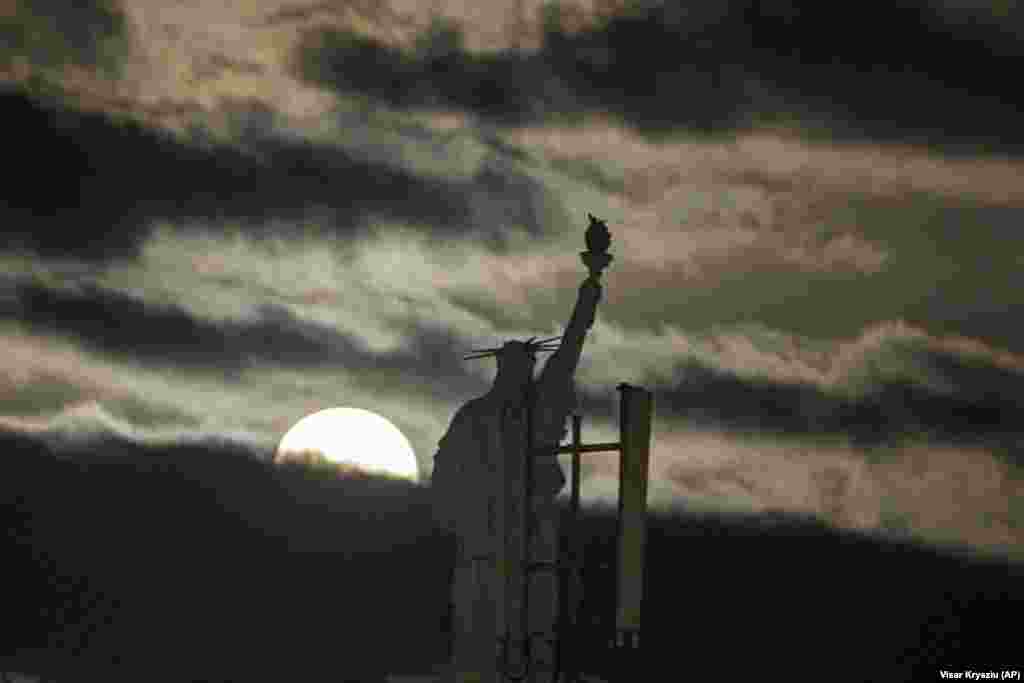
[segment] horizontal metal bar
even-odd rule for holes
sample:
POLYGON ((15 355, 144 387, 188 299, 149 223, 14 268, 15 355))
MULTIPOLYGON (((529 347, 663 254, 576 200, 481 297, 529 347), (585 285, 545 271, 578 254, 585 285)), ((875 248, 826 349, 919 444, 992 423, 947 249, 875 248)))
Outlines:
POLYGON ((581 453, 589 453, 611 451, 621 451, 621 443, 598 443, 596 444, 584 444, 579 446, 569 445, 560 446, 555 450, 556 454, 563 454, 572 453, 577 451, 581 453))

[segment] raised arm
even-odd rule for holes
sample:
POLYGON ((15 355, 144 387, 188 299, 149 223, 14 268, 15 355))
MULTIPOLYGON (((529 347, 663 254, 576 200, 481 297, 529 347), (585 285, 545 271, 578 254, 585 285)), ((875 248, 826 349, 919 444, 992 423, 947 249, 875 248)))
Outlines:
POLYGON ((594 323, 597 305, 601 297, 602 287, 594 277, 588 277, 581 285, 576 303, 558 349, 547 362, 541 373, 538 383, 538 387, 542 401, 545 389, 553 389, 567 385, 571 386, 572 380, 578 365, 587 331, 594 323))
POLYGON ((591 277, 582 282, 576 303, 558 349, 548 360, 537 381, 537 407, 535 427, 535 443, 539 445, 555 445, 562 439, 567 418, 575 406, 574 378, 587 332, 594 322, 597 304, 601 297, 601 287, 598 281, 591 277))

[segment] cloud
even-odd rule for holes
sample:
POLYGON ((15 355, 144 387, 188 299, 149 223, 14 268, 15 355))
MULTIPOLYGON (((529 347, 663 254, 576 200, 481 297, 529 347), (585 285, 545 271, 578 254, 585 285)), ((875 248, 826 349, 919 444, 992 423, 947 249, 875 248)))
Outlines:
MULTIPOLYGON (((1020 514, 1011 502, 1019 496, 1022 435, 1015 418, 1024 370, 1020 357, 973 340, 935 337, 909 325, 896 323, 872 327, 856 338, 829 345, 754 327, 717 334, 689 334, 670 326, 658 334, 626 329, 599 320, 580 371, 581 401, 587 416, 585 442, 617 441, 618 402, 611 388, 623 379, 654 391, 654 431, 650 481, 659 483, 649 500, 654 507, 801 512, 843 527, 911 534, 939 543, 970 541, 1003 552, 1019 544, 1020 514), (979 489, 965 484, 976 479, 979 489)), ((584 498, 614 502, 618 464, 613 456, 588 456, 584 473, 584 498)))
MULTIPOLYGON (((484 391, 487 368, 461 362, 462 351, 490 339, 486 324, 447 304, 426 286, 431 274, 405 268, 406 278, 383 278, 373 259, 386 253, 391 241, 347 259, 329 243, 314 241, 299 243, 263 242, 242 238, 184 237, 172 231, 162 231, 147 244, 140 261, 115 264, 98 271, 8 257, 5 263, 14 274, 4 288, 6 312, 36 331, 24 344, 64 348, 68 365, 82 370, 98 367, 122 393, 85 392, 78 377, 69 378, 67 392, 45 406, 37 401, 23 411, 51 413, 87 396, 101 401, 108 412, 153 428, 252 430, 269 439, 279 438, 295 421, 312 411, 352 402, 385 415, 409 435, 423 464, 427 465, 453 401, 484 391)), ((54 393, 53 381, 34 375, 33 389, 54 393)), ((410 265, 425 260, 414 248, 407 254, 410 265)), ((43 358, 40 368, 58 363, 43 358)))
MULTIPOLYGON (((231 282, 223 302, 249 311, 241 317, 204 318, 180 304, 155 302, 134 294, 85 282, 57 288, 26 278, 9 282, 6 314, 39 332, 63 335, 77 340, 92 352, 135 359, 152 366, 190 368, 194 371, 236 372, 255 365, 303 368, 326 365, 357 371, 383 364, 398 372, 411 370, 429 359, 440 376, 450 376, 458 370, 454 360, 470 342, 416 317, 400 318, 386 310, 364 311, 368 334, 358 335, 356 324, 343 331, 325 321, 303 317, 295 312, 338 305, 351 309, 361 292, 350 295, 342 288, 329 295, 318 289, 313 297, 289 301, 285 296, 272 292, 262 303, 249 297, 254 282, 231 282), (386 333, 393 324, 392 339, 411 339, 411 347, 403 341, 380 348, 373 326, 386 333), (277 300, 296 304, 293 308, 277 300)), ((369 301, 382 300, 381 292, 362 292, 369 301)), ((194 292, 183 296, 184 302, 193 303, 194 292)))
MULTIPOLYGON (((61 638, 83 638, 148 668, 154 643, 185 639, 186 651, 229 659, 263 677, 294 678, 294 656, 272 677, 267 671, 282 652, 322 654, 335 679, 338 622, 381 600, 377 585, 423 623, 402 642, 426 650, 445 591, 423 595, 445 551, 426 533, 425 488, 348 488, 328 478, 264 470, 286 429, 315 410, 350 404, 385 415, 409 437, 424 475, 455 408, 488 389, 495 363, 460 359, 465 349, 562 331, 584 272, 578 256, 588 211, 609 219, 616 260, 604 275, 604 297, 578 372, 585 443, 619 440, 616 383, 629 381, 656 392, 650 490, 652 570, 666 662, 677 654, 679 604, 714 641, 756 649, 770 631, 835 646, 835 637, 777 625, 807 591, 795 578, 827 573, 838 581, 806 620, 864 613, 843 643, 872 632, 894 656, 872 672, 904 664, 904 631, 935 642, 933 604, 950 602, 960 639, 981 643, 978 589, 946 598, 966 564, 938 575, 909 557, 918 541, 1021 556, 1023 519, 1019 409, 1024 362, 1019 310, 1020 164, 1010 159, 950 158, 925 150, 826 145, 745 132, 728 140, 652 140, 608 124, 498 128, 472 112, 405 112, 295 84, 273 60, 287 52, 288 35, 263 33, 249 56, 230 6, 145 14, 150 56, 172 43, 175 51, 144 86, 148 97, 184 97, 192 128, 175 134, 5 95, 9 118, 53 167, 23 168, 8 185, 11 248, 0 255, 0 435, 3 490, 29 508, 33 539, 70 538, 60 567, 95 571, 97 591, 124 590, 121 619, 106 631, 67 618, 61 638), (718 591, 695 603, 693 587, 723 583, 731 601, 758 615, 740 640, 718 591), (878 591, 893 586, 907 617, 877 624, 878 591), (251 621, 232 631, 233 616, 250 614, 255 594, 282 629, 251 621), (211 12, 211 25, 160 39, 191 12, 211 12), (880 565, 850 552, 872 539, 879 544, 880 565), (682 544, 691 550, 684 583, 673 560, 682 544), (222 75, 200 74, 223 50, 222 75), (197 591, 193 602, 153 584, 197 591), (27 436, 42 457, 26 462, 27 436)), ((584 457, 584 515, 614 511, 619 466, 613 453, 584 457)), ((999 605, 1003 567, 977 583, 999 605)), ((27 558, 26 581, 48 575, 27 558)), ((571 93, 551 91, 551 99, 578 106, 571 93)), ((132 109, 139 117, 180 103, 132 109)), ((489 92, 493 103, 516 94, 489 92)))
POLYGON ((477 44, 495 28, 479 29, 479 19, 458 13, 473 29, 474 49, 466 46, 461 25, 443 16, 413 37, 404 26, 397 37, 378 30, 355 31, 321 20, 307 26, 296 46, 296 76, 341 93, 362 93, 395 107, 459 109, 495 121, 519 125, 584 114, 614 115, 631 127, 656 134, 683 128, 705 131, 735 131, 766 123, 827 132, 831 137, 851 139, 914 140, 942 146, 984 140, 1004 146, 1013 135, 1013 96, 998 78, 984 78, 986 86, 962 92, 950 87, 966 62, 975 75, 993 72, 993 54, 962 38, 971 33, 982 44, 996 44, 1004 59, 1020 59, 1020 50, 993 28, 996 22, 965 24, 929 7, 891 15, 884 32, 865 16, 820 14, 810 5, 782 14, 765 7, 728 6, 680 11, 668 2, 642 8, 602 10, 550 6, 531 17, 539 26, 524 31, 521 15, 509 31, 533 47, 512 46, 508 36, 477 44), (861 35, 874 32, 876 39, 868 50, 861 41, 821 41, 840 32, 861 35), (878 109, 877 101, 901 102, 896 115, 891 107, 878 109), (687 93, 677 102, 666 102, 664 92, 687 93), (907 49, 909 35, 917 36, 914 50, 907 49))
MULTIPOLYGON (((307 127, 243 100, 226 106, 222 131, 210 120, 182 138, 64 110, 49 112, 20 100, 21 113, 54 158, 66 158, 68 173, 17 178, 25 190, 53 181, 52 194, 18 192, 26 246, 51 248, 4 253, 0 304, 19 347, 2 367, 5 424, 14 428, 112 433, 145 445, 196 434, 235 434, 268 451, 293 423, 311 411, 355 404, 385 415, 410 436, 423 472, 456 407, 489 385, 494 362, 462 362, 464 349, 562 331, 584 272, 578 258, 587 211, 610 219, 615 260, 604 277, 604 298, 578 373, 588 441, 617 439, 617 382, 630 381, 656 391, 655 441, 686 452, 697 442, 676 439, 676 432, 698 429, 710 439, 775 441, 804 455, 759 468, 716 460, 667 469, 679 454, 659 447, 652 499, 753 509, 800 510, 845 525, 882 524, 883 490, 863 464, 887 448, 922 447, 985 452, 1001 462, 1019 463, 1014 415, 1022 367, 1012 315, 1015 268, 1012 229, 1018 217, 1010 162, 982 164, 909 153, 901 157, 913 173, 856 148, 831 149, 746 136, 729 143, 648 142, 606 125, 508 131, 477 123, 445 128, 432 119, 339 98, 336 110, 307 127), (76 135, 54 134, 57 119, 71 123, 76 135), (894 186, 930 194, 900 197, 894 186), (58 214, 35 216, 52 205, 58 214)), ((588 468, 588 497, 614 491, 614 468, 598 458, 588 468)), ((907 487, 893 484, 891 498, 913 510, 907 487)))
POLYGON ((753 134, 737 140, 714 166, 716 172, 738 184, 766 187, 782 194, 811 190, 867 193, 877 197, 901 198, 910 193, 929 193, 951 200, 972 200, 992 206, 1020 206, 1024 200, 1024 191, 1013 179, 1019 162, 1009 157, 944 155, 924 149, 907 147, 897 151, 875 145, 820 145, 793 139, 782 139, 764 134, 753 134))
POLYGON ((251 680, 277 679, 279 666, 295 667, 295 655, 305 648, 303 676, 314 681, 349 673, 364 681, 388 659, 376 652, 385 632, 396 633, 373 607, 383 593, 418 612, 403 622, 404 655, 429 666, 431 653, 443 649, 431 636, 445 605, 445 592, 423 591, 423 584, 444 586, 445 544, 435 536, 424 490, 407 483, 388 480, 328 478, 298 469, 276 468, 248 456, 244 445, 228 443, 125 444, 112 439, 69 446, 58 458, 44 441, 0 433, 0 492, 5 500, 3 525, 23 537, 5 536, 4 554, 37 614, 20 619, 26 641, 38 635, 47 646, 47 661, 60 660, 67 647, 79 649, 78 664, 97 674, 116 660, 116 669, 145 677, 160 642, 185 642, 189 655, 156 676, 188 677, 213 675, 251 680), (359 652, 331 662, 329 642, 340 635, 351 645, 366 637, 359 652), (256 643, 265 655, 258 663, 240 653, 256 643), (259 624, 246 617, 254 599, 261 603, 259 624), (343 593, 330 607, 323 603, 323 591, 343 593), (53 588, 55 578, 68 589, 53 588), (355 585, 359 595, 344 595, 355 585), (407 572, 417 565, 414 582, 407 572), (103 651, 105 662, 92 658, 103 651))
POLYGON ((864 445, 925 436, 942 443, 1014 444, 1021 434, 1013 417, 1024 386, 1024 358, 958 338, 937 338, 906 324, 879 325, 865 331, 856 339, 827 344, 754 327, 715 334, 687 334, 672 326, 657 334, 629 330, 599 320, 579 375, 582 386, 590 393, 624 380, 646 385, 656 391, 659 416, 671 422, 681 421, 706 428, 807 437, 818 435, 844 436, 864 445))
MULTIPOLYGON (((317 143, 307 136, 283 135, 279 129, 245 129, 230 142, 211 140, 203 145, 132 123, 118 123, 100 114, 75 112, 51 104, 48 109, 16 93, 5 93, 4 102, 19 129, 36 140, 40 157, 62 162, 44 173, 21 173, 11 189, 12 202, 8 207, 11 232, 22 246, 51 256, 72 254, 99 260, 136 255, 151 232, 151 222, 163 219, 179 225, 200 220, 236 219, 256 234, 294 234, 308 216, 323 217, 328 234, 351 236, 366 233, 370 221, 398 221, 417 226, 440 239, 477 234, 500 245, 505 227, 523 228, 536 235, 545 233, 561 209, 541 184, 500 156, 488 155, 466 179, 409 169, 393 154, 403 148, 417 150, 413 132, 387 138, 387 119, 364 126, 363 136, 376 134, 383 144, 361 144, 359 154, 336 144, 317 143), (139 173, 123 174, 127 168, 146 169, 139 173), (62 130, 75 129, 73 140, 62 130)), ((420 140, 419 150, 439 143, 420 140)), ((431 132, 419 129, 414 136, 431 136, 431 132)))
POLYGON ((57 410, 67 403, 99 398, 116 399, 125 397, 126 393, 114 373, 82 367, 75 351, 66 345, 59 345, 44 337, 33 336, 13 331, 8 327, 4 335, 3 371, 0 375, 0 390, 4 398, 4 413, 9 414, 32 416, 57 410))
MULTIPOLYGON (((112 455, 103 448, 85 448, 70 458, 56 458, 37 440, 0 433, 0 495, 17 503, 0 508, 5 524, 5 568, 25 599, 10 602, 10 617, 21 625, 12 641, 17 649, 36 638, 44 639, 50 671, 73 670, 99 679, 111 669, 144 679, 168 641, 181 645, 183 654, 160 670, 160 676, 189 680, 197 675, 258 681, 287 679, 301 659, 304 680, 337 680, 340 674, 370 681, 391 669, 395 639, 403 643, 402 663, 424 672, 445 659, 445 637, 437 628, 446 609, 453 545, 433 530, 429 488, 396 481, 327 477, 302 468, 279 468, 239 455, 223 445, 135 446, 112 455), (380 601, 401 605, 407 616, 396 622, 380 601), (338 638, 358 648, 352 656, 337 658, 338 638), (65 590, 53 588, 56 575, 65 590)), ((1019 602, 1020 566, 967 553, 955 556, 909 542, 835 529, 798 515, 757 515, 678 509, 649 515, 644 590, 645 658, 667 668, 678 660, 681 609, 706 640, 705 662, 719 663, 741 644, 758 654, 758 667, 797 638, 826 666, 857 641, 864 650, 847 671, 849 680, 864 680, 872 671, 900 669, 901 678, 916 679, 915 670, 933 675, 937 662, 907 660, 906 651, 971 654, 986 660, 1013 650, 1015 634, 998 627, 1019 602), (749 618, 738 619, 721 605, 726 601, 749 608, 749 618)), ((611 608, 615 592, 606 590, 615 558, 613 514, 585 508, 575 532, 582 558, 586 617, 611 608)), ((744 471, 738 458, 729 476, 738 481, 758 467, 770 473, 786 471, 781 452, 771 452, 744 471)), ((694 454, 711 458, 710 450, 694 449, 694 454)))
MULTIPOLYGON (((535 245, 518 236, 514 252, 500 258, 479 244, 442 244, 402 228, 356 243, 253 239, 242 233, 214 235, 157 229, 137 260, 95 269, 6 260, 11 272, 3 300, 42 333, 69 334, 87 343, 83 350, 63 341, 66 368, 103 368, 104 385, 75 376, 33 381, 36 390, 56 393, 43 415, 95 399, 109 417, 134 425, 139 442, 152 442, 160 433, 239 432, 269 448, 295 421, 314 410, 353 403, 387 416, 411 439, 423 472, 457 405, 487 389, 493 364, 461 361, 462 350, 505 338, 559 331, 569 313, 580 270, 568 245, 573 236, 535 245), (526 295, 551 282, 559 283, 543 296, 526 295)), ((753 325, 691 330, 670 324, 655 330, 618 323, 605 303, 587 345, 579 375, 587 441, 617 440, 617 382, 630 381, 656 391, 655 443, 672 443, 673 430, 683 427, 721 432, 725 440, 750 435, 780 439, 796 452, 849 443, 871 448, 925 439, 939 448, 945 443, 996 449, 999 456, 1016 462, 1018 433, 1011 420, 1023 362, 1015 355, 967 338, 937 337, 905 323, 876 324, 852 339, 829 342, 753 325)), ((748 509, 803 510, 844 525, 862 526, 883 519, 876 487, 872 504, 847 500, 866 495, 854 464, 829 469, 829 455, 808 452, 806 459, 761 472, 716 462, 670 471, 659 465, 651 488, 660 506, 674 499, 748 509), (793 490, 777 489, 775 481, 793 481, 793 490)), ((593 460, 584 486, 587 499, 615 492, 614 471, 593 460)), ((864 453, 854 448, 846 459, 864 461, 864 453)), ((60 361, 46 358, 38 367, 61 367, 60 361)), ((677 456, 659 446, 659 461, 677 456)), ((26 337, 26 347, 48 338, 26 337)))
MULTIPOLYGON (((652 445, 649 505, 655 510, 684 510, 690 513, 729 511, 762 515, 803 515, 836 527, 893 536, 907 536, 938 544, 968 543, 995 553, 1011 553, 1023 541, 1020 530, 1023 511, 1015 502, 1024 492, 1018 468, 988 449, 935 444, 898 444, 867 452, 855 446, 782 442, 754 433, 741 438, 719 432, 662 425, 652 445)), ((614 503, 617 486, 616 458, 588 456, 583 488, 583 499, 614 503)))

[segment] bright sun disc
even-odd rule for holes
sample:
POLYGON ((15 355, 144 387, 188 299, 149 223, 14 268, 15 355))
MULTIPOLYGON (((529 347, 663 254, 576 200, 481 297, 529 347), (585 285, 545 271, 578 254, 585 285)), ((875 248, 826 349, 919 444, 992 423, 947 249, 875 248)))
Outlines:
POLYGON ((330 462, 357 467, 362 470, 400 477, 416 481, 418 477, 418 468, 414 452, 409 442, 399 429, 387 419, 373 412, 356 408, 339 407, 320 411, 300 419, 282 438, 275 456, 275 462, 285 462, 294 457, 310 452, 321 455, 330 462))

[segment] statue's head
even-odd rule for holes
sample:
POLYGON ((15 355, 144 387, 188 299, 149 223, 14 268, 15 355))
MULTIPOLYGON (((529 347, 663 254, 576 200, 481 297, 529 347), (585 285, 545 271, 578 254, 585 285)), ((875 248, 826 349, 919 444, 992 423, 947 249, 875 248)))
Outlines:
POLYGON ((512 340, 505 343, 499 348, 475 350, 467 359, 494 356, 497 361, 497 374, 494 385, 504 388, 515 389, 524 388, 532 378, 536 363, 536 354, 541 351, 552 351, 556 349, 558 337, 538 341, 535 337, 525 341, 512 340))
POLYGON ((496 354, 497 364, 497 376, 494 384, 504 384, 522 386, 532 378, 536 362, 536 350, 526 342, 518 341, 509 341, 504 344, 496 354))

